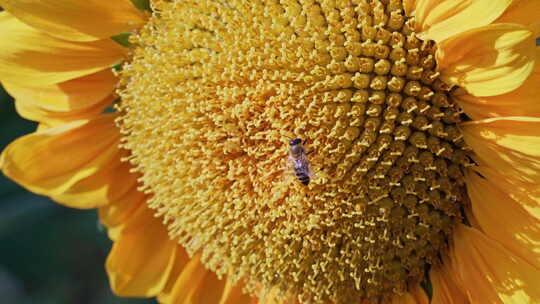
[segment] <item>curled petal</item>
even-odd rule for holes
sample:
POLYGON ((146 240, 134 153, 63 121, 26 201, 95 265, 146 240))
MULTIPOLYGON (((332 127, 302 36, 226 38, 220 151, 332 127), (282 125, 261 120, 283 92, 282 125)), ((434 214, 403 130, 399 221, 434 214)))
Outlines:
POLYGON ((103 115, 91 121, 77 121, 51 128, 47 128, 20 138, 11 143, 3 152, 0 158, 0 166, 4 174, 34 193, 48 196, 61 203, 76 208, 94 208, 108 204, 121 196, 136 183, 136 175, 130 173, 128 164, 120 160, 128 152, 118 148, 120 134, 114 123, 115 115, 103 115))
POLYGON ((531 74, 520 87, 510 92, 501 95, 489 96, 476 96, 466 93, 455 93, 461 90, 456 90, 452 96, 459 104, 463 109, 467 115, 475 120, 478 120, 492 117, 509 116, 540 116, 540 104, 539 100, 540 92, 540 48, 536 47, 536 64, 531 74))
POLYGON ((100 221, 107 229, 108 236, 113 240, 116 240, 130 221, 128 220, 131 218, 141 209, 147 208, 146 204, 147 195, 137 190, 137 184, 133 184, 123 195, 119 196, 116 200, 111 202, 111 203, 101 207, 98 210, 100 221))
POLYGON ((0 15, 0 50, 0 80, 23 86, 30 84, 35 87, 63 82, 100 71, 122 61, 127 50, 110 39, 105 39, 88 42, 75 42, 63 40, 45 34, 21 22, 3 11, 0 15))
POLYGON ((187 258, 179 246, 173 241, 169 239, 166 228, 161 221, 153 215, 152 211, 143 204, 144 208, 139 208, 132 216, 116 240, 106 262, 106 267, 112 289, 115 294, 128 297, 150 297, 158 295, 165 287, 178 260, 183 261, 187 258))
POLYGON ((89 107, 77 110, 64 112, 52 111, 45 108, 39 104, 21 100, 16 101, 15 105, 18 113, 24 118, 46 124, 47 126, 51 127, 77 120, 91 119, 100 115, 106 107, 112 104, 116 97, 112 96, 108 96, 108 97, 89 107))
POLYGON ((49 85, 35 86, 27 84, 15 84, 4 80, 3 85, 7 92, 18 101, 39 105, 42 109, 54 112, 66 112, 84 109, 91 107, 110 96, 114 91, 115 86, 118 80, 113 74, 111 69, 107 69, 85 76, 59 83, 49 85))
POLYGON ((181 304, 188 304, 197 302, 204 303, 219 303, 224 290, 225 281, 219 280, 214 273, 204 267, 204 266, 200 260, 200 254, 197 254, 188 262, 177 279, 171 292, 170 299, 170 303, 181 304))
POLYGON ((190 259, 184 248, 168 237, 165 225, 157 218, 153 214, 146 204, 147 196, 133 188, 125 196, 109 205, 100 208, 100 219, 107 227, 115 242, 106 264, 113 291, 117 294, 123 296, 143 297, 158 296, 160 303, 190 303, 195 300, 207 300, 200 303, 218 303, 223 304, 250 303, 251 298, 241 293, 241 286, 234 285, 227 281, 219 281, 215 274, 205 268, 201 262, 198 255, 190 259))
POLYGON ((164 304, 171 303, 194 303, 189 301, 205 299, 208 302, 200 302, 202 303, 231 304, 253 304, 257 303, 262 304, 263 302, 258 301, 243 292, 243 285, 239 283, 234 283, 228 280, 219 281, 215 275, 210 271, 204 274, 204 268, 200 260, 191 259, 187 264, 187 268, 185 264, 175 272, 171 273, 168 285, 158 297, 159 302, 164 304), (204 278, 199 281, 199 284, 192 285, 184 278, 194 274, 203 274, 204 278), (181 282, 188 285, 184 286, 187 298, 178 300, 180 298, 182 298, 181 291, 181 287, 175 285, 182 283, 177 280, 185 280, 181 282), (207 288, 213 288, 215 292, 208 293, 207 288), (194 292, 187 290, 191 287, 197 289, 194 292), (174 287, 175 294, 172 293, 174 287))
POLYGON ((102 39, 143 26, 144 20, 142 15, 129 0, 104 1, 100 0, 87 0, 83 1, 77 0, 0 0, 0 6, 23 22, 50 35, 66 40, 81 41, 89 41, 102 39))
POLYGON ((441 42, 436 53, 437 60, 442 79, 449 84, 463 87, 471 94, 477 96, 492 96, 507 93, 518 88, 528 78, 534 67, 536 54, 535 40, 531 31, 521 25, 515 24, 494 24, 469 31, 441 42))
POLYGON ((498 18, 508 7, 512 1, 510 0, 476 0, 472 1, 468 0, 454 0, 450 1, 432 0, 418 0, 416 4, 415 16, 415 20, 419 37, 425 40, 432 40, 439 42, 472 29, 490 24, 494 20, 498 18))
POLYGON ((169 274, 169 278, 159 294, 157 295, 157 299, 159 303, 167 304, 172 303, 171 297, 171 293, 175 285, 177 280, 181 275, 185 268, 188 263, 191 260, 186 251, 181 245, 177 244, 176 253, 177 251, 177 257, 171 270, 169 274))

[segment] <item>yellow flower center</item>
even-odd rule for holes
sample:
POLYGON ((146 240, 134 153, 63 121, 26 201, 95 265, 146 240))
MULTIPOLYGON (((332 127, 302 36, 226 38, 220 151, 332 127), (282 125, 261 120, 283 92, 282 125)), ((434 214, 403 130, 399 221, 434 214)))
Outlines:
POLYGON ((245 281, 248 291, 260 296, 269 290, 310 303, 356 303, 361 299, 386 302, 394 295, 405 292, 408 285, 423 281, 429 265, 436 264, 445 252, 455 221, 461 220, 460 209, 466 198, 462 171, 470 162, 468 150, 456 125, 462 119, 459 109, 448 96, 448 86, 438 79, 434 54, 437 46, 431 41, 421 41, 415 35, 411 19, 404 15, 402 2, 397 0, 365 0, 167 1, 153 1, 154 13, 147 25, 134 37, 133 57, 121 73, 121 117, 118 122, 124 135, 124 147, 132 151, 131 161, 142 175, 143 190, 153 194, 147 204, 163 217, 171 235, 191 253, 201 251, 203 263, 218 274, 245 281), (289 140, 302 138, 313 175, 308 186, 301 184, 288 162, 289 140))

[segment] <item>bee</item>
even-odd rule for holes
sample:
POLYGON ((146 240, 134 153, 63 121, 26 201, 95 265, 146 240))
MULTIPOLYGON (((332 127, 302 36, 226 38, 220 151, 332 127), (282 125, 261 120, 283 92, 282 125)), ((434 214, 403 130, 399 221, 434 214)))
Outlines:
POLYGON ((298 138, 294 138, 289 143, 290 148, 289 151, 289 161, 295 173, 296 177, 302 184, 306 186, 309 184, 311 175, 312 175, 309 166, 309 162, 307 158, 307 154, 302 144, 302 140, 298 138))

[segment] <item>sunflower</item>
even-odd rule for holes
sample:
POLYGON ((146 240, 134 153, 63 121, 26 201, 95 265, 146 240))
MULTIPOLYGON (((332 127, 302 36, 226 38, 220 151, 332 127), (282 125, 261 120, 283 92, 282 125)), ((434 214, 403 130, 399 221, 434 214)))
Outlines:
POLYGON ((76 209, 96 208, 114 244, 106 263, 112 289, 118 296, 153 297, 165 303, 540 303, 540 64, 540 51, 534 42, 540 31, 540 1, 514 0, 339 0, 195 1, 165 0, 145 1, 0 0, 5 12, 0 13, 0 82, 15 99, 19 115, 40 123, 37 131, 14 141, 2 153, 0 163, 3 173, 29 190, 76 209), (298 182, 286 160, 292 138, 301 138, 311 169, 309 186, 298 182))

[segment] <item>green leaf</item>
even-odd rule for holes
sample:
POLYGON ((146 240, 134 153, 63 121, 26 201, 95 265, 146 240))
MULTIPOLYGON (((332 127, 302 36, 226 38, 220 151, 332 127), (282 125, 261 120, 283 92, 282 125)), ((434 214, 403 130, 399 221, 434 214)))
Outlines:
POLYGON ((132 2, 139 10, 144 11, 151 11, 151 7, 149 1, 150 0, 131 0, 132 2))
POLYGON ((131 45, 130 41, 129 43, 129 38, 131 35, 131 33, 129 32, 125 32, 111 37, 112 40, 116 42, 125 47, 130 47, 131 45))

